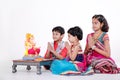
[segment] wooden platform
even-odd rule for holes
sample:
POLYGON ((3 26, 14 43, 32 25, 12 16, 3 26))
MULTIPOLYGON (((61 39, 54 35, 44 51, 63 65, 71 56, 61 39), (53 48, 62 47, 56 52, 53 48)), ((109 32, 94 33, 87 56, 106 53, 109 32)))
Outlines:
POLYGON ((38 61, 32 60, 13 60, 12 71, 12 73, 18 72, 17 71, 16 67, 19 65, 24 66, 28 66, 26 68, 27 70, 31 70, 31 67, 29 66, 36 66, 37 70, 37 74, 41 74, 41 66, 47 65, 51 65, 52 61, 51 59, 45 59, 41 60, 36 60, 38 61))

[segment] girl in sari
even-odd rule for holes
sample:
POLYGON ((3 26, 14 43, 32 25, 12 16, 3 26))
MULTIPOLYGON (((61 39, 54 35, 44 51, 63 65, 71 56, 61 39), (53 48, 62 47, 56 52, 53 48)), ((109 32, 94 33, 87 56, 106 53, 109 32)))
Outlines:
POLYGON ((94 32, 89 34, 88 34, 87 38, 86 47, 84 53, 86 54, 87 60, 87 64, 88 68, 87 72, 88 72, 93 69, 95 71, 93 72, 105 73, 109 73, 113 74, 114 73, 118 73, 119 71, 114 61, 110 56, 110 50, 109 37, 107 33, 109 29, 109 27, 107 21, 103 15, 94 15, 92 18, 92 27, 94 32))
POLYGON ((77 26, 75 27, 73 27, 68 30, 68 39, 71 44, 72 45, 68 47, 68 57, 67 55, 66 59, 59 60, 55 60, 52 62, 50 70, 51 70, 53 74, 79 74, 84 72, 86 68, 85 67, 85 63, 84 59, 85 59, 83 54, 82 51, 80 44, 80 40, 82 40, 83 34, 82 30, 77 26))

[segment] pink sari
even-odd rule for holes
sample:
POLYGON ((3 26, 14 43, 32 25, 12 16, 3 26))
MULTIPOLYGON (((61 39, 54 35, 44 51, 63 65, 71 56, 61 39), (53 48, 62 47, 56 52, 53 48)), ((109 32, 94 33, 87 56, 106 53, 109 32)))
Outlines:
MULTIPOLYGON (((112 74, 119 73, 119 71, 117 67, 117 66, 112 58, 108 58, 104 56, 93 50, 90 50, 87 55, 87 63, 89 67, 91 65, 93 68, 95 72, 106 73, 112 74)), ((106 33, 103 33, 99 38, 95 44, 96 47, 102 50, 105 50, 104 45, 103 38, 106 33)), ((108 36, 104 39, 108 39, 109 40, 108 36)), ((93 36, 93 32, 92 34, 89 34, 93 36)))

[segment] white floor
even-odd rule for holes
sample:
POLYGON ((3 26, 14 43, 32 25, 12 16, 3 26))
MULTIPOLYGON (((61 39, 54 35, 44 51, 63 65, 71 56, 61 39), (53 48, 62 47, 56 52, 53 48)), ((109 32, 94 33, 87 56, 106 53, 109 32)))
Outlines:
POLYGON ((32 66, 32 69, 29 71, 27 71, 25 66, 19 66, 17 67, 17 71, 16 73, 12 73, 12 66, 11 68, 12 64, 12 61, 8 60, 10 61, 0 61, 1 65, 0 66, 0 80, 120 80, 120 74, 96 74, 88 76, 77 76, 79 75, 75 76, 66 76, 54 75, 48 70, 44 70, 46 69, 42 68, 42 73, 41 75, 37 75, 36 72, 36 67, 32 66))

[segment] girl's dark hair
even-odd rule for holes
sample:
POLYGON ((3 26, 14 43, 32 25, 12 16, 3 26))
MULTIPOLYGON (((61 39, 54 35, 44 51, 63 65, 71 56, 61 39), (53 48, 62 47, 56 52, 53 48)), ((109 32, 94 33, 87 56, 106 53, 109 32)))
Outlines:
POLYGON ((60 26, 57 26, 53 28, 52 31, 52 32, 55 31, 59 32, 61 35, 65 33, 64 28, 60 26))
POLYGON ((97 19, 100 23, 103 23, 103 25, 101 29, 103 32, 108 32, 109 28, 107 21, 103 15, 99 14, 100 15, 95 15, 91 18, 93 19, 93 18, 97 19))
POLYGON ((69 31, 67 32, 73 36, 78 36, 76 37, 80 40, 82 40, 83 36, 83 32, 81 28, 78 26, 76 26, 71 28, 68 30, 69 31))

